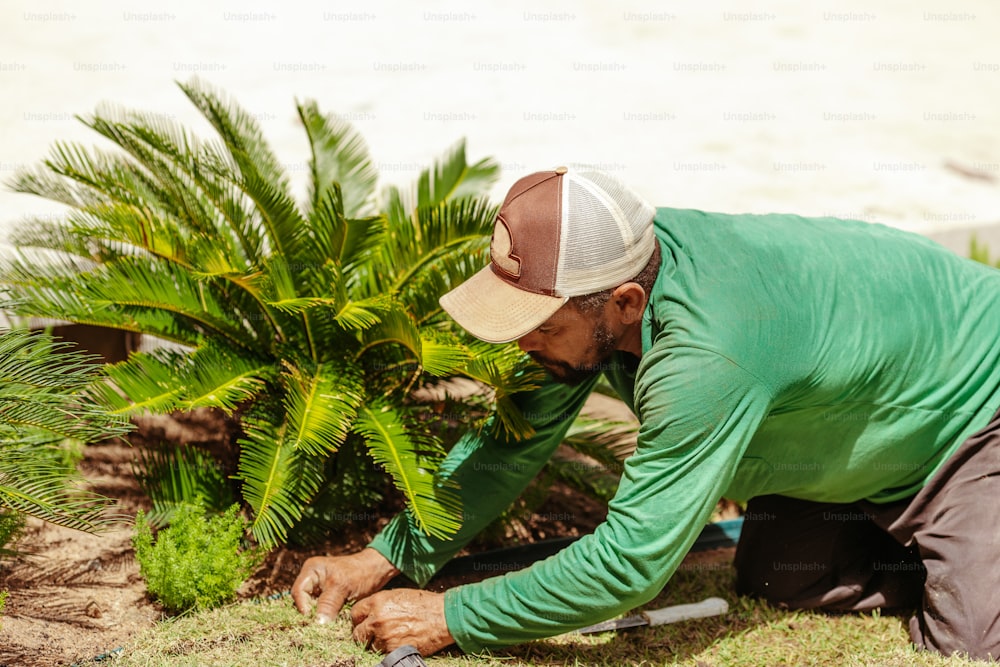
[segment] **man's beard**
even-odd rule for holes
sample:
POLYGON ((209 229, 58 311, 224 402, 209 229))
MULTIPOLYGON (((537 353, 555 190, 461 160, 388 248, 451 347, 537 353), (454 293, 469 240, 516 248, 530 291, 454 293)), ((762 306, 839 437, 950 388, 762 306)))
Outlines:
POLYGON ((597 324, 594 331, 593 344, 588 348, 589 356, 594 360, 578 365, 572 365, 567 362, 549 359, 535 352, 528 353, 535 361, 544 367, 557 382, 572 386, 576 386, 594 377, 607 368, 606 362, 615 350, 617 342, 609 327, 602 321, 597 324))

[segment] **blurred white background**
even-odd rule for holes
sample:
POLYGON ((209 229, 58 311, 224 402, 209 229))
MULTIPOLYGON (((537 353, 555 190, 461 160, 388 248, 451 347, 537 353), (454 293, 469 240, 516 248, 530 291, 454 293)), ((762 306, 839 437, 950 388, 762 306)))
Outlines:
MULTIPOLYGON (((1000 4, 993 0, 744 1, 736 0, 534 2, 498 0, 474 3, 385 0, 275 3, 178 0, 171 2, 5 0, 0 10, 0 179, 43 158, 54 140, 98 141, 72 116, 91 113, 102 101, 147 110, 205 127, 175 84, 197 76, 224 89, 259 119, 274 148, 293 175, 302 175, 307 156, 293 101, 308 98, 352 121, 364 133, 385 182, 406 185, 436 156, 465 136, 470 159, 493 156, 504 166, 496 198, 524 172, 586 162, 618 174, 655 204, 731 212, 779 211, 858 218, 927 233, 965 252, 969 228, 989 239, 1000 219, 1000 4)), ((53 204, 5 190, 0 193, 0 231, 24 215, 58 213, 53 204)))

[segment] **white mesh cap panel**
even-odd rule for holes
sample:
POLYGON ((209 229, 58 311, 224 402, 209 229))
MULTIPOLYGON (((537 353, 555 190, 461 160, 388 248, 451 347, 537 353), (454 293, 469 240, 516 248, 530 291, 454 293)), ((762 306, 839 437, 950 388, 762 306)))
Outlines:
POLYGON ((563 229, 556 283, 556 292, 569 297, 591 293, 614 287, 632 278, 640 272, 653 252, 655 241, 651 222, 655 212, 654 208, 630 191, 615 178, 599 172, 570 172, 565 175, 563 194, 563 229))

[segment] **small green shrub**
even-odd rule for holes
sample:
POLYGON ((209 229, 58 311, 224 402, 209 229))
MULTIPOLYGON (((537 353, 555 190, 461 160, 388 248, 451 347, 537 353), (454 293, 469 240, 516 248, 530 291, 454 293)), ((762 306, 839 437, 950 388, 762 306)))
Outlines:
POLYGON ((224 514, 206 518, 204 509, 198 505, 184 504, 177 508, 170 526, 159 533, 154 541, 150 524, 142 510, 136 516, 136 531, 133 542, 142 575, 146 581, 148 590, 168 611, 177 613, 193 609, 199 610, 217 607, 233 599, 239 587, 262 560, 264 552, 257 549, 240 549, 248 522, 238 514, 238 505, 233 505, 224 514))
POLYGON ((21 534, 25 525, 25 518, 23 514, 4 510, 0 510, 0 558, 11 556, 17 553, 11 548, 21 534))

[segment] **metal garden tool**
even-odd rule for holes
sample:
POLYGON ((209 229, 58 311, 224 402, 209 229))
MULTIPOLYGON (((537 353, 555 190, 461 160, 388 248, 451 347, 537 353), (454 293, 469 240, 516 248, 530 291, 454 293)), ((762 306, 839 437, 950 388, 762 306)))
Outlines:
POLYGON ((654 626, 677 622, 690 619, 701 618, 724 614, 728 611, 728 603, 723 599, 716 597, 711 597, 696 603, 677 605, 654 610, 645 611, 635 615, 606 621, 580 629, 577 633, 586 634, 644 626, 654 626))

